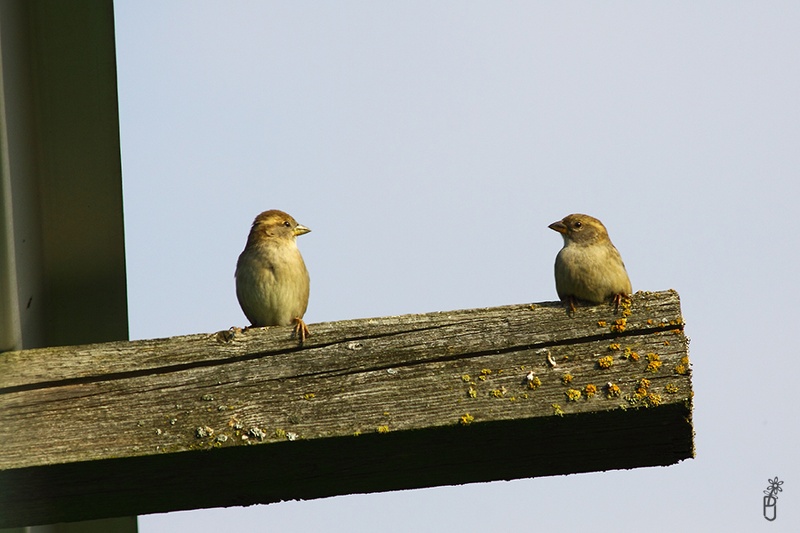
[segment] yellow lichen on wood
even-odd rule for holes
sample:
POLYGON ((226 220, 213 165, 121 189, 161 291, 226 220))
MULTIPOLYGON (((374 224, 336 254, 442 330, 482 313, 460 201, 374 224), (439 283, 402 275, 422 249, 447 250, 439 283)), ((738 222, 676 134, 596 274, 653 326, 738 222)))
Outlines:
POLYGON ((621 396, 621 390, 619 386, 609 381, 606 386, 606 394, 609 399, 612 398, 621 396))
POLYGON ((582 396, 582 394, 580 390, 574 389, 569 389, 565 392, 566 398, 567 396, 568 401, 574 401, 572 402, 579 400, 582 396))
POLYGON ((598 359, 597 363, 598 367, 602 369, 606 369, 610 368, 613 364, 613 358, 610 356, 605 356, 598 359))

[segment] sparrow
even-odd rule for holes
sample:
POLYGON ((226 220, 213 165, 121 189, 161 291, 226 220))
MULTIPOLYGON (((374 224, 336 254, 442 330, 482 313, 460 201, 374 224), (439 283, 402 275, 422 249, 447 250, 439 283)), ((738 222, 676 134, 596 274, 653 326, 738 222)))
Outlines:
POLYGON ((254 327, 294 324, 294 333, 302 343, 309 334, 309 330, 302 319, 307 308, 310 285, 310 277, 296 242, 296 237, 308 233, 310 229, 300 224, 290 215, 279 210, 267 210, 256 217, 250 230, 245 248, 238 258, 235 274, 237 299, 245 315, 254 327))
POLYGON ((631 285, 626 269, 619 252, 612 243, 605 227, 600 220, 584 214, 571 214, 559 221, 552 223, 547 227, 562 234, 564 245, 557 255, 555 262, 555 276, 556 288, 559 298, 567 303, 570 313, 574 313, 576 300, 582 300, 597 304, 612 299, 618 308, 620 301, 632 292, 631 285))

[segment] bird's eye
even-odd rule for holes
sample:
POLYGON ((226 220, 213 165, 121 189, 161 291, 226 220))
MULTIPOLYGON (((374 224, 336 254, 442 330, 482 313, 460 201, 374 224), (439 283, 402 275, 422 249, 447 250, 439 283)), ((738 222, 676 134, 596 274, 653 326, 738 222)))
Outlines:
POLYGON ((291 227, 291 225, 289 221, 284 221, 283 225, 288 228, 289 227, 291 227))
POLYGON ((574 224, 574 226, 576 229, 582 227, 582 223, 580 221, 576 221, 574 224))

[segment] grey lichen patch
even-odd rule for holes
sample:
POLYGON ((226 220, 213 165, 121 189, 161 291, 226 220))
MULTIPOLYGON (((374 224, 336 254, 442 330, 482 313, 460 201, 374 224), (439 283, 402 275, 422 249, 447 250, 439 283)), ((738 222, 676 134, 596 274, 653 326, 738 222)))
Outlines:
POLYGON ((195 429, 195 436, 198 438, 206 438, 210 437, 214 435, 214 429, 208 426, 200 426, 195 429))
POLYGON ((247 433, 249 437, 258 439, 258 440, 262 441, 267 437, 266 431, 257 427, 254 427, 249 429, 247 433))

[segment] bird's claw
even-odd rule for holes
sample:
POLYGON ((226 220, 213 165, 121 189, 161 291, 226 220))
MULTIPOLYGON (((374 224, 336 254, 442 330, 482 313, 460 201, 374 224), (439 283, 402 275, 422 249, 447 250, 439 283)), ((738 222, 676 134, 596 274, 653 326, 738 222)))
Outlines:
POLYGON ((294 336, 299 339, 301 345, 310 334, 309 330, 307 326, 303 320, 299 317, 295 317, 294 321, 295 323, 294 330, 294 336))
POLYGON ((623 305, 623 315, 625 310, 624 306, 627 305, 629 306, 631 300, 629 296, 620 292, 613 297, 613 302, 615 306, 615 311, 614 309, 615 315, 619 310, 620 306, 623 305))

